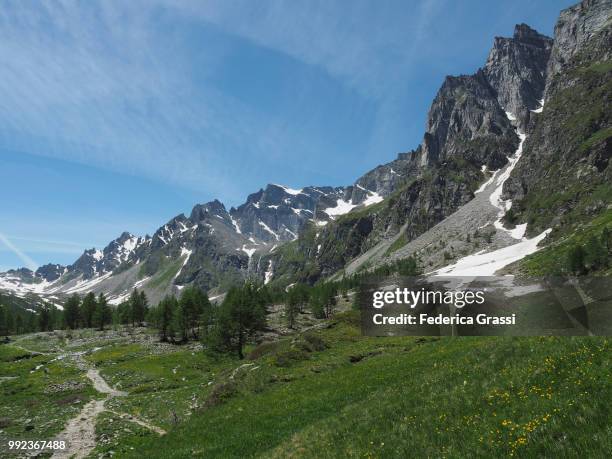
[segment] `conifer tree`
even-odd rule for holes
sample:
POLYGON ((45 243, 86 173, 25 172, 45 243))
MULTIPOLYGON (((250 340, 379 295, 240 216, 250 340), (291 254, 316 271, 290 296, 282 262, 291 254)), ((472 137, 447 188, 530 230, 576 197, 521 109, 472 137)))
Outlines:
POLYGON ((0 305, 0 336, 6 337, 9 335, 8 322, 8 317, 7 310, 6 306, 2 305, 0 305))
POLYGON ((66 302, 64 308, 64 319, 66 327, 70 329, 74 329, 78 328, 79 318, 79 313, 80 299, 77 294, 73 294, 66 302))
POLYGON ((88 328, 93 328, 93 319, 97 304, 96 303, 96 298, 94 292, 89 292, 83 299, 81 306, 81 318, 83 327, 88 328))
POLYGON ((131 319, 133 328, 137 324, 141 327, 146 315, 146 303, 145 305, 146 297, 140 294, 137 289, 134 289, 131 295, 129 300, 131 311, 131 319))
POLYGON ((265 289, 260 292, 254 284, 248 283, 241 288, 233 288, 229 290, 218 311, 215 325, 210 338, 211 348, 221 351, 235 352, 240 359, 244 358, 243 349, 248 339, 257 331, 262 329, 265 325, 266 303, 269 298, 268 293, 265 289))
POLYGON ((205 312, 209 313, 211 306, 207 296, 198 288, 194 286, 191 286, 184 289, 181 295, 179 302, 180 312, 184 317, 181 318, 180 323, 184 324, 184 328, 186 333, 184 338, 186 338, 190 335, 196 340, 198 337, 198 330, 200 325, 200 321, 204 318, 205 312))
POLYGON ((175 334, 173 323, 175 311, 178 307, 177 301, 174 296, 165 296, 156 309, 156 319, 161 341, 164 342, 174 340, 175 334))
POLYGON ((39 316, 39 327, 40 331, 49 331, 51 328, 51 315, 49 307, 47 305, 43 305, 41 308, 39 316))
POLYGON ((112 318, 112 312, 109 306, 104 294, 100 293, 97 300, 96 305, 96 309, 94 315, 94 322, 100 331, 103 331, 106 325, 110 323, 112 318))

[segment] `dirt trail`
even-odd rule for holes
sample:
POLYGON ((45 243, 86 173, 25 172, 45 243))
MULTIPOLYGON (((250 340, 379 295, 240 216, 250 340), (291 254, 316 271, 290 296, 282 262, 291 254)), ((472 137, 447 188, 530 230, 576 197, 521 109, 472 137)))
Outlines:
POLYGON ((97 369, 89 369, 87 373, 87 377, 92 381, 94 387, 98 392, 102 393, 107 394, 111 397, 116 396, 125 396, 128 394, 126 392, 117 390, 108 385, 108 384, 102 377, 97 369))
MULTIPOLYGON (((67 448, 62 451, 56 451, 52 457, 58 459, 66 459, 70 458, 81 459, 86 457, 96 446, 95 423, 97 416, 108 409, 105 407, 105 403, 109 398, 127 396, 126 392, 114 389, 106 382, 97 369, 90 368, 87 372, 87 376, 92 382, 95 389, 99 392, 108 396, 102 400, 93 400, 84 405, 80 413, 74 418, 69 421, 65 428, 57 437, 57 439, 66 441, 67 448)), ((162 429, 126 414, 121 414, 108 410, 121 418, 140 425, 161 435, 167 433, 162 429)))

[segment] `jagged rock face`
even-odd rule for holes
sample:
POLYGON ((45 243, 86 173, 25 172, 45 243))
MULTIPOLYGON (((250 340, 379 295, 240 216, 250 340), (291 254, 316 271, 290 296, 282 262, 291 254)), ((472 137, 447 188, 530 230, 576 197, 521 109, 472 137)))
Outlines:
POLYGON ((66 267, 58 264, 48 264, 41 266, 35 271, 35 275, 40 278, 49 282, 52 282, 58 279, 62 275, 67 271, 66 267))
POLYGON ((31 270, 27 268, 20 268, 18 269, 12 269, 7 271, 6 274, 17 277, 23 281, 33 281, 35 278, 35 273, 31 270))
POLYGON ((495 91, 489 84, 483 71, 478 71, 475 75, 446 78, 429 111, 427 126, 419 161, 421 168, 435 165, 455 156, 464 154, 469 151, 474 162, 487 165, 491 168, 496 169, 505 163, 505 158, 510 155, 517 140, 513 127, 498 102, 495 91))
MULTIPOLYGON (((334 188, 330 187, 307 187, 297 190, 279 185, 269 184, 266 188, 248 196, 246 203, 230 211, 231 216, 237 224, 241 232, 248 236, 264 242, 277 243, 296 239, 299 232, 305 222, 311 220, 317 212, 336 205, 336 201, 344 196, 345 191, 343 187, 334 188)), ((325 213, 318 218, 326 218, 325 213)))
POLYGON ((512 114, 518 121, 520 128, 524 131, 529 115, 529 110, 538 109, 541 105, 541 99, 545 85, 547 66, 552 46, 552 39, 540 34, 525 24, 515 26, 514 36, 510 38, 496 37, 485 66, 483 70, 487 80, 496 93, 498 101, 504 110, 512 114))
POLYGON ((399 154, 396 160, 386 164, 380 165, 365 174, 358 179, 353 187, 348 187, 348 192, 345 198, 355 204, 363 203, 368 197, 368 191, 372 192, 384 197, 388 196, 394 192, 415 170, 415 162, 413 158, 414 152, 399 154))
MULTIPOLYGON (((516 200, 513 209, 524 221, 535 217, 526 210, 539 207, 535 197, 559 193, 572 196, 571 190, 559 183, 575 185, 577 180, 593 182, 593 195, 612 181, 610 170, 610 60, 611 38, 609 13, 611 0, 591 0, 564 11, 557 26, 555 42, 522 24, 516 27, 513 38, 496 38, 484 68, 473 75, 446 78, 430 109, 423 142, 415 151, 399 154, 395 161, 374 168, 348 187, 308 187, 296 190, 280 185, 270 185, 249 196, 245 203, 228 211, 219 201, 196 205, 188 218, 182 213, 158 229, 151 238, 135 238, 126 232, 101 251, 89 249, 59 279, 81 276, 86 279, 112 272, 123 292, 139 282, 158 299, 188 283, 222 290, 255 272, 264 278, 272 265, 274 276, 288 274, 290 279, 311 282, 342 269, 348 261, 401 230, 409 240, 423 233, 473 198, 473 192, 485 178, 480 169, 485 165, 490 171, 501 168, 518 145, 515 125, 528 133, 523 156, 506 185, 506 193, 516 200), (538 108, 544 86, 548 94, 544 113, 531 113, 538 108), (121 274, 128 273, 131 281, 122 286, 121 274), (505 111, 518 118, 511 123, 505 111)), ((550 206, 559 216, 573 203, 564 201, 550 206)), ((529 223, 531 230, 549 222, 551 218, 529 223)), ((50 279, 62 269, 45 268, 50 279)), ((601 207, 599 200, 590 206, 601 207)))
POLYGON ((610 102, 612 98, 612 65, 610 59, 612 44, 612 4, 608 1, 586 1, 562 12, 557 26, 550 68, 552 72, 548 77, 546 103, 541 113, 534 114, 528 128, 523 156, 505 185, 504 194, 513 200, 513 218, 520 222, 528 222, 528 234, 532 235, 553 227, 552 237, 575 224, 590 219, 610 207, 612 200, 612 167, 609 160, 612 155, 612 113, 610 102))
POLYGON ((136 237, 129 233, 124 232, 116 239, 112 241, 102 250, 98 250, 94 248, 86 250, 75 262, 67 268, 66 273, 71 277, 82 275, 83 279, 89 279, 95 276, 111 273, 117 269, 123 264, 131 261, 134 254, 141 245, 147 243, 148 239, 144 237, 136 237))
MULTIPOLYGON (((550 97, 549 88, 558 73, 564 70, 574 56, 583 50, 584 44, 592 42, 594 37, 607 29, 609 35, 610 23, 610 17, 612 9, 612 0, 585 0, 576 5, 561 11, 559 19, 555 27, 554 38, 554 43, 548 65, 548 73, 549 77, 546 92, 546 100, 550 97)), ((609 60, 612 56, 610 47, 599 47, 599 51, 601 60, 609 60)))
MULTIPOLYGON (((551 50, 551 40, 524 25, 518 25, 512 38, 496 38, 485 67, 472 75, 446 78, 430 108, 423 143, 413 152, 399 155, 394 162, 378 167, 358 180, 350 193, 358 193, 363 189, 379 191, 387 196, 394 195, 379 206, 373 207, 371 212, 363 211, 346 215, 322 228, 317 228, 296 242, 296 247, 288 256, 286 250, 268 255, 260 265, 266 266, 273 265, 279 276, 290 275, 302 281, 311 281, 319 276, 329 276, 341 269, 353 258, 365 252, 383 239, 394 235, 403 229, 407 240, 413 239, 429 229, 472 199, 479 183, 484 180, 481 167, 496 170, 504 166, 519 144, 516 127, 524 128, 529 119, 530 109, 538 109, 545 85, 547 60, 551 50), (295 264, 295 251, 303 255, 301 272, 295 264)), ((356 199, 364 199, 358 194, 356 199)))

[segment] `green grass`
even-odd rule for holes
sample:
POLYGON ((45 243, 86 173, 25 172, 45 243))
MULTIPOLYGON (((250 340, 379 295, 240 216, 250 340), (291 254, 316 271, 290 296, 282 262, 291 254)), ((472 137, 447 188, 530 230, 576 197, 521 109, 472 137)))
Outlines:
POLYGON ((10 345, 0 345, 0 456, 7 457, 10 453, 7 447, 8 440, 50 440, 63 429, 65 422, 79 412, 84 404, 92 398, 96 393, 82 372, 68 362, 60 361, 51 362, 55 355, 36 355, 10 345), (44 365, 46 372, 41 368, 36 370, 37 365, 44 365))
POLYGON ((185 413, 193 403, 192 394, 196 392, 201 399, 211 388, 207 382, 215 380, 215 374, 225 369, 231 360, 209 358, 201 352, 185 346, 165 345, 164 351, 158 354, 151 353, 151 349, 138 344, 128 345, 123 344, 111 346, 88 356, 87 360, 100 369, 101 373, 108 383, 117 388, 128 392, 131 396, 124 398, 117 398, 108 403, 117 411, 144 418, 156 425, 166 428, 172 427, 177 417, 184 419, 185 413))
POLYGON ((521 273, 530 276, 544 276, 565 274, 566 268, 569 250, 576 245, 584 245, 591 236, 599 237, 605 227, 612 230, 612 210, 608 210, 590 222, 581 224, 576 230, 559 238, 551 244, 543 248, 539 251, 526 257, 518 263, 518 268, 521 273))
POLYGON ((199 405, 187 415, 183 405, 177 405, 178 422, 163 424, 171 430, 165 437, 131 435, 123 438, 122 457, 421 457, 543 457, 603 457, 612 446, 608 407, 611 393, 609 341, 604 338, 367 338, 361 336, 354 316, 349 314, 332 323, 332 328, 309 333, 326 344, 324 349, 309 344, 304 337, 289 339, 255 350, 256 361, 213 361, 199 353, 185 351, 106 367, 102 372, 112 377, 129 371, 144 379, 128 389, 133 393, 135 387, 164 378, 154 392, 141 393, 141 407, 172 404, 187 397, 199 405), (171 366, 185 364, 185 374, 171 383, 171 366), (232 370, 245 363, 253 364, 238 372, 231 381, 232 370))
POLYGON ((603 128, 597 131, 590 136, 587 140, 583 141, 580 147, 580 151, 584 152, 589 150, 595 145, 603 141, 612 136, 612 126, 607 128, 603 128))
POLYGON ((389 255, 398 250, 404 246, 408 243, 408 240, 405 232, 402 232, 402 233, 390 246, 385 253, 385 256, 389 255))
POLYGON ((148 287, 153 288, 163 287, 167 286, 176 275, 183 264, 185 255, 174 261, 170 262, 165 261, 158 272, 151 280, 147 282, 148 287))
POLYGON ((590 72, 598 74, 605 74, 612 71, 612 60, 604 60, 606 61, 596 62, 591 64, 587 67, 580 69, 579 68, 579 72, 586 73, 590 72))
MULTIPOLYGON (((246 360, 206 355, 196 343, 177 347, 148 340, 141 334, 137 343, 128 336, 84 357, 112 386, 126 391, 129 396, 110 399, 96 424, 97 446, 89 458, 113 452, 115 457, 185 458, 190 457, 604 457, 612 446, 609 410, 611 388, 610 349, 608 338, 509 338, 505 337, 457 338, 375 338, 361 336, 358 312, 341 313, 325 327, 248 348, 246 360), (169 431, 161 437, 117 414, 128 414, 169 431)), ((33 355, 13 346, 0 346, 0 375, 18 378, 0 381, 1 442, 11 439, 49 439, 59 432, 68 418, 73 417, 95 393, 80 370, 67 361, 50 362, 56 354, 33 355), (86 383, 81 389, 58 393, 48 392, 51 385, 69 380, 86 383), (30 372, 36 365, 45 363, 50 373, 30 372), (31 432, 24 429, 29 424, 36 426, 31 432)), ((42 351, 61 348, 74 349, 98 344, 103 334, 91 331, 73 332, 73 342, 64 335, 50 336, 43 342, 34 335, 26 337, 20 343, 37 343, 42 351)))

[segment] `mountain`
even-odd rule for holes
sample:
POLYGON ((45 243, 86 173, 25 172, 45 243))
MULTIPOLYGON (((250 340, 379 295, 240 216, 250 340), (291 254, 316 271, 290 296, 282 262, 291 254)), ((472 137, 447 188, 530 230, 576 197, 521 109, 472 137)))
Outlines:
POLYGON ((185 285, 194 283, 205 289, 222 291, 259 270, 255 260, 286 242, 295 240, 306 223, 315 220, 322 226, 355 208, 371 205, 384 199, 375 189, 386 195, 393 187, 393 178, 384 177, 387 170, 382 165, 380 170, 362 181, 370 190, 361 184, 345 187, 309 187, 294 189, 282 185, 270 184, 249 196, 244 204, 229 210, 218 200, 194 206, 188 218, 181 213, 156 230, 152 236, 137 237, 125 231, 103 249, 89 248, 72 264, 66 267, 58 265, 46 265, 33 272, 25 268, 0 274, 0 288, 22 296, 34 294, 56 299, 74 293, 83 294, 90 291, 107 294, 113 304, 117 304, 126 299, 134 287, 145 290, 152 302, 158 302, 165 294, 178 293, 185 285))
POLYGON ((137 237, 125 232, 101 250, 88 249, 71 266, 45 265, 34 272, 23 269, 0 274, 0 288, 22 295, 33 294, 54 298, 73 293, 105 292, 115 304, 123 301, 134 287, 143 288, 153 303, 189 284, 196 284, 215 296, 250 275, 280 286, 350 274, 414 255, 428 271, 452 274, 475 272, 489 275, 501 269, 523 269, 516 264, 543 257, 561 260, 571 244, 576 244, 576 230, 599 228, 612 209, 610 158, 611 150, 611 0, 586 0, 561 12, 553 38, 546 37, 524 24, 516 25, 512 37, 496 37, 484 65, 472 75, 446 76, 430 108, 421 145, 364 174, 349 186, 310 186, 298 189, 272 183, 250 195, 242 205, 228 210, 217 200, 195 206, 189 216, 178 215, 159 228, 152 236, 137 237))
MULTIPOLYGON (((543 96, 548 61, 553 41, 522 24, 516 27, 512 38, 496 38, 485 66, 472 75, 450 76, 446 77, 429 110, 423 142, 416 150, 401 157, 404 161, 399 170, 403 178, 395 187, 392 195, 380 205, 370 207, 367 211, 349 214, 331 225, 313 233, 295 243, 297 252, 305 254, 303 270, 282 253, 269 258, 279 275, 306 281, 335 274, 346 268, 349 273, 377 264, 390 257, 392 251, 417 238, 473 200, 480 185, 492 176, 492 172, 505 168, 521 144, 520 129, 528 123, 531 110, 543 96)), ((427 259, 426 265, 436 266, 444 261, 427 259)), ((499 245, 511 242, 511 238, 503 237, 503 241, 496 241, 499 245)), ((491 205, 489 210, 495 215, 498 209, 491 205)), ((465 222, 460 228, 462 232, 470 226, 465 222)), ((443 252, 442 247, 436 247, 437 254, 443 252)), ((439 234, 443 238, 450 238, 450 234, 439 234)), ((413 253, 402 253, 407 257, 413 253)))

